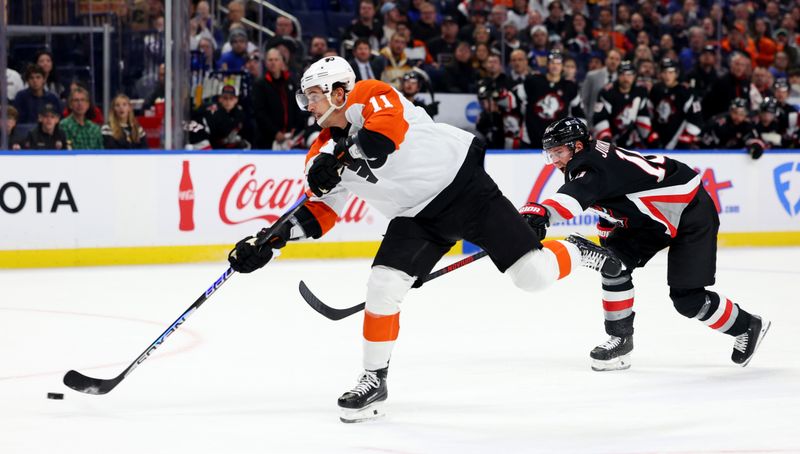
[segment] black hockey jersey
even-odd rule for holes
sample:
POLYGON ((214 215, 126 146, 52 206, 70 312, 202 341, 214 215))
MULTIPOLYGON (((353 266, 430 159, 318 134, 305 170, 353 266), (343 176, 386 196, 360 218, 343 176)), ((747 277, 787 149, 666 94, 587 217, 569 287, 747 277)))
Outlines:
POLYGON ((784 138, 784 146, 793 148, 797 146, 798 142, 797 134, 799 126, 800 118, 796 107, 787 103, 778 103, 776 117, 778 121, 780 131, 784 138))
POLYGON ((737 125, 733 123, 728 112, 713 117, 705 126, 701 135, 701 147, 708 149, 714 148, 731 149, 744 148, 749 142, 758 136, 754 126, 750 121, 746 120, 737 125))
POLYGON ((532 148, 542 148, 542 136, 547 126, 559 119, 570 116, 585 120, 585 116, 579 89, 576 83, 563 78, 555 83, 550 82, 545 75, 536 74, 526 77, 521 87, 517 87, 517 95, 525 106, 525 120, 526 132, 523 136, 523 141, 530 144, 532 148))
POLYGON ((628 93, 622 93, 619 89, 618 80, 610 86, 601 90, 594 108, 593 120, 595 137, 600 140, 611 140, 619 146, 636 147, 641 146, 650 136, 652 131, 650 113, 650 105, 646 88, 633 86, 628 93))
POLYGON ((755 124, 755 129, 758 137, 768 148, 775 148, 788 147, 789 145, 784 141, 787 139, 782 132, 779 121, 776 117, 770 123, 766 124, 760 121, 755 124))
POLYGON ((701 107, 688 88, 680 84, 670 88, 661 83, 654 85, 650 93, 650 102, 652 106, 652 127, 654 132, 658 134, 660 146, 666 149, 685 149, 697 142, 701 131, 700 126, 702 124, 701 107))
POLYGON ((587 148, 575 154, 565 168, 565 182, 553 197, 540 203, 548 208, 552 223, 571 219, 587 209, 592 209, 602 218, 621 228, 643 229, 672 237, 676 235, 682 212, 692 200, 701 184, 701 176, 684 163, 662 156, 649 156, 621 148, 600 140, 591 142, 587 148))

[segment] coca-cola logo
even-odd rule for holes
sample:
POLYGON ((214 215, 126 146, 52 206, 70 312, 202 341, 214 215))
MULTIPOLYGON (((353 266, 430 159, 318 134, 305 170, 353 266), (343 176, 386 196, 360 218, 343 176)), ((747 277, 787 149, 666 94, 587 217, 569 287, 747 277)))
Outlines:
MULTIPOLYGON (((242 167, 229 179, 222 192, 219 204, 219 212, 220 218, 225 224, 234 225, 260 219, 273 223, 304 194, 304 179, 280 178, 267 177, 261 180, 256 176, 256 164, 247 164, 242 167)), ((357 197, 352 197, 347 203, 339 222, 354 223, 363 222, 372 223, 372 216, 368 216, 369 207, 364 201, 357 197)))

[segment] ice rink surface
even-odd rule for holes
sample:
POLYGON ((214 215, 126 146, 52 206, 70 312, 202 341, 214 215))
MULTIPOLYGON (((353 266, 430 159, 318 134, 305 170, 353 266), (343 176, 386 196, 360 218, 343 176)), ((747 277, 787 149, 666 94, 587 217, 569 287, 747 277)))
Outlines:
POLYGON ((619 372, 591 372, 588 351, 605 339, 598 274, 582 269, 543 292, 530 295, 518 290, 486 258, 411 291, 403 306, 401 334, 390 367, 387 418, 350 426, 339 422, 335 398, 353 386, 361 367, 361 314, 334 323, 313 312, 300 298, 296 285, 301 278, 327 303, 341 308, 363 301, 370 261, 276 261, 253 275, 235 275, 143 364, 110 393, 104 396, 82 395, 63 386, 62 374, 73 368, 93 377, 112 378, 127 366, 224 271, 226 264, 27 270, 0 271, 0 454, 66 453, 227 453, 800 453, 800 249, 721 249, 715 290, 774 323, 751 364, 744 369, 729 361, 733 340, 675 312, 668 298, 665 254, 634 274, 637 319, 632 369, 619 372), (45 399, 48 392, 65 393, 64 401, 45 399))

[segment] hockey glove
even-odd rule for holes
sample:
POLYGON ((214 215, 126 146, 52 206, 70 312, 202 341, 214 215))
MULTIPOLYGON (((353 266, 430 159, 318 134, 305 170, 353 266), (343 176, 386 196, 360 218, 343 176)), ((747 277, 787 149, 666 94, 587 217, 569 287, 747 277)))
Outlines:
POLYGON ((250 273, 266 265, 273 257, 273 249, 279 249, 285 246, 290 234, 291 229, 291 225, 287 222, 280 227, 264 242, 268 229, 264 228, 254 237, 248 236, 238 242, 228 255, 228 260, 233 270, 242 273, 250 273))
POLYGON ((747 144, 747 151, 750 155, 752 159, 756 160, 760 158, 763 154, 765 148, 764 143, 759 140, 754 140, 747 144))
POLYGON ((602 218, 601 217, 596 225, 600 245, 604 247, 606 246, 606 241, 609 236, 615 228, 615 225, 608 221, 602 218))
POLYGON ((341 174, 344 167, 336 157, 331 154, 325 153, 320 153, 315 159, 308 172, 307 181, 310 189, 315 196, 320 197, 327 193, 337 186, 341 181, 341 174))
POLYGON ((549 213, 543 205, 535 202, 528 202, 526 205, 519 209, 519 212, 534 231, 541 241, 544 239, 546 235, 547 228, 549 225, 549 213))

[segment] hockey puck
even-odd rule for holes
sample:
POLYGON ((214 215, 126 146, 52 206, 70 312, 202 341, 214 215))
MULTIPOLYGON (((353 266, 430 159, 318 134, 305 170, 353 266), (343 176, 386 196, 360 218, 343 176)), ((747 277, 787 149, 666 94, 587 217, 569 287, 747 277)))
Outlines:
POLYGON ((48 399, 59 400, 63 400, 64 398, 64 394, 60 393, 54 393, 50 392, 46 394, 48 399))

